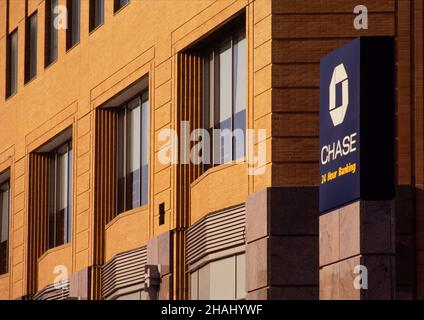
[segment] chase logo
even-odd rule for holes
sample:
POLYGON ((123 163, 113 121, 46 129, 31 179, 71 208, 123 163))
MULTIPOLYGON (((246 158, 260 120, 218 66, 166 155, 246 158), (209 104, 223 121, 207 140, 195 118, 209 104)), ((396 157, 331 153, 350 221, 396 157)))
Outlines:
POLYGON ((344 120, 349 102, 349 82, 347 73, 343 63, 338 65, 334 69, 329 88, 329 105, 330 115, 334 126, 341 124, 344 120), (336 87, 340 82, 342 86, 342 99, 341 105, 337 106, 336 103, 336 87))

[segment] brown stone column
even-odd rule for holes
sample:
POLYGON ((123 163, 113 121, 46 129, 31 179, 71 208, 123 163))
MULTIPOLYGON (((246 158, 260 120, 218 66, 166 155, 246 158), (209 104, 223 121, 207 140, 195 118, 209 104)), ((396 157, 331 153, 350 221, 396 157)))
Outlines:
POLYGON ((318 299, 318 281, 319 276, 318 259, 318 188, 312 187, 274 187, 259 191, 249 196, 246 203, 246 281, 247 299, 318 299))
MULTIPOLYGON (((357 201, 338 209, 319 216, 319 253, 320 275, 320 299, 352 299, 357 300, 380 299, 393 299, 395 295, 395 248, 394 201, 357 201), (362 270, 367 270, 367 289, 356 289, 354 283, 358 276, 366 277, 362 270), (359 266, 363 266, 367 269, 358 270, 359 266)), ((364 284, 363 279, 360 283, 364 284)))

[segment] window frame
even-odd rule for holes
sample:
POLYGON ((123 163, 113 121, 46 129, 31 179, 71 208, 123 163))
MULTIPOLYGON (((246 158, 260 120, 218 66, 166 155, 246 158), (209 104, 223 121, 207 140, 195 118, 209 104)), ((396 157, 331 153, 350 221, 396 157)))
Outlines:
POLYGON ((48 250, 58 246, 66 244, 72 241, 73 202, 73 151, 72 140, 69 140, 56 148, 49 153, 49 164, 48 179, 49 183, 48 204, 48 217, 47 221, 48 237, 48 250), (64 177, 59 177, 60 156, 66 154, 67 154, 66 165, 67 163, 66 180, 66 201, 67 203, 66 210, 63 214, 63 239, 58 239, 58 227, 59 201, 61 196, 60 189, 60 185, 64 177), (53 223, 51 220, 53 217, 53 223))
POLYGON ((150 144, 150 104, 149 89, 147 88, 122 104, 117 112, 117 144, 115 160, 116 162, 116 207, 115 209, 116 215, 147 205, 149 201, 150 152, 149 148, 150 144), (140 173, 139 180, 139 206, 130 205, 128 181, 130 172, 129 171, 130 162, 129 156, 131 143, 129 138, 130 132, 129 123, 130 119, 128 111, 138 107, 131 108, 130 104, 137 99, 139 99, 140 115, 139 123, 140 131, 140 139, 139 169, 140 173), (147 183, 143 186, 144 175, 143 177, 143 143, 147 144, 147 155, 144 155, 147 159, 146 169, 147 175, 147 183), (145 141, 143 142, 144 137, 143 132, 143 106, 146 102, 147 110, 145 122, 147 125, 147 136, 145 141), (145 197, 142 196, 145 192, 145 197))
MULTIPOLYGON (((189 291, 191 300, 200 300, 200 291, 201 283, 200 276, 201 272, 206 270, 210 279, 211 267, 214 263, 219 263, 228 262, 231 258, 233 261, 233 268, 234 274, 232 275, 234 282, 234 290, 233 294, 234 296, 234 300, 244 300, 246 297, 246 281, 244 280, 244 296, 240 297, 238 295, 240 287, 239 286, 238 281, 240 278, 238 273, 240 270, 238 264, 242 256, 244 260, 244 273, 245 271, 246 262, 245 257, 246 253, 243 251, 236 253, 222 256, 218 258, 212 259, 194 269, 190 270, 189 274, 190 282, 190 287, 189 291), (193 276, 196 279, 193 282, 193 276), (194 289, 194 282, 196 287, 194 289), (194 292, 195 296, 192 296, 194 292)), ((209 282, 207 287, 210 294, 212 282, 209 282)), ((208 299, 223 299, 220 297, 210 297, 209 295, 208 299)), ((245 273, 242 278, 245 279, 245 273)))
POLYGON ((58 30, 54 26, 54 21, 57 15, 54 13, 54 9, 58 4, 58 0, 45 0, 45 48, 44 63, 44 67, 46 68, 58 60, 58 30))
POLYGON ((90 0, 89 5, 89 30, 90 34, 92 32, 104 24, 105 16, 105 0, 90 0), (100 6, 98 5, 101 4, 100 6))
POLYGON ((31 16, 26 17, 25 24, 25 71, 24 80, 25 84, 36 78, 37 74, 37 62, 38 30, 38 12, 37 10, 30 15, 31 16), (35 30, 32 28, 34 27, 33 23, 33 19, 35 19, 35 30), (32 33, 35 32, 35 34, 32 33))
POLYGON ((18 69, 19 63, 18 58, 19 42, 19 38, 18 27, 11 32, 7 35, 6 56, 6 99, 10 98, 16 94, 18 90, 18 69), (15 49, 13 44, 16 43, 15 49))
POLYGON ((10 232, 9 227, 10 229, 10 213, 11 197, 10 176, 8 175, 4 180, 0 182, 0 248, 5 245, 4 261, 0 261, 0 276, 9 272, 9 250, 10 232), (3 193, 7 193, 7 210, 6 215, 3 211, 3 202, 2 204, 3 193), (2 232, 4 220, 3 222, 3 216, 6 217, 6 228, 5 226, 6 234, 6 240, 2 241, 3 236, 2 232))
POLYGON ((229 28, 222 32, 218 32, 213 38, 206 42, 209 44, 202 50, 204 59, 202 77, 202 109, 203 119, 202 117, 203 128, 208 131, 210 138, 210 163, 204 165, 205 171, 216 166, 236 161, 243 160, 246 156, 247 103, 247 82, 248 72, 246 63, 245 83, 245 87, 244 91, 246 98, 244 109, 245 116, 244 129, 244 144, 241 157, 236 155, 237 149, 236 138, 234 134, 235 124, 235 117, 237 113, 235 110, 235 86, 235 45, 245 40, 245 48, 246 62, 247 60, 247 45, 246 30, 245 26, 240 24, 236 30, 229 28), (215 136, 213 130, 221 130, 220 107, 221 94, 220 89, 220 56, 222 49, 229 44, 231 59, 231 120, 230 129, 232 134, 231 143, 231 161, 226 161, 224 157, 225 153, 221 154, 222 142, 223 137, 222 134, 215 136), (219 143, 214 142, 219 138, 219 143))
POLYGON ((133 291, 122 293, 116 296, 111 299, 106 299, 109 300, 120 300, 131 301, 129 300, 138 301, 149 300, 148 297, 148 292, 142 289, 138 289, 133 291), (128 299, 129 295, 130 296, 134 297, 135 294, 138 295, 138 299, 128 299))
POLYGON ((67 0, 67 11, 68 15, 67 20, 68 27, 66 31, 66 51, 70 50, 79 44, 81 40, 81 0, 67 0), (76 21, 73 20, 76 19, 76 21), (77 22, 77 24, 74 23, 77 22))
POLYGON ((123 0, 127 2, 123 4, 122 5, 122 0, 114 0, 114 4, 113 2, 114 8, 114 14, 118 13, 121 10, 130 4, 130 0, 123 0))

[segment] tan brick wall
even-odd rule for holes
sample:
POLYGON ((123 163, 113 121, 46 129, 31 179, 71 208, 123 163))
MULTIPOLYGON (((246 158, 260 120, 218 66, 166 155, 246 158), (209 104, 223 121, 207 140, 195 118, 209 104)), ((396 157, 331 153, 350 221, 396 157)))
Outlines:
MULTIPOLYGON (((53 265, 65 264, 69 269, 69 273, 80 270, 92 264, 93 245, 94 161, 94 109, 143 76, 149 73, 149 85, 151 113, 150 201, 143 214, 136 212, 112 222, 107 228, 106 254, 108 258, 121 251, 145 244, 149 238, 175 227, 174 171, 171 166, 163 166, 156 159, 160 146, 157 141, 157 133, 161 128, 175 126, 176 100, 176 54, 181 50, 223 23, 245 7, 251 8, 247 15, 252 22, 254 18, 253 3, 261 11, 271 7, 268 0, 143 1, 132 1, 117 14, 113 14, 113 1, 105 1, 105 23, 93 32, 88 32, 88 1, 81 1, 81 42, 66 53, 66 32, 60 29, 58 41, 58 60, 44 69, 44 20, 45 4, 43 0, 29 0, 28 13, 38 11, 38 61, 37 78, 24 85, 25 1, 14 1, 10 7, 9 32, 18 26, 19 73, 17 94, 5 101, 4 92, 0 96, 0 156, 13 150, 13 154, 6 166, 12 168, 12 186, 13 190, 11 228, 11 269, 9 274, 0 278, 1 297, 17 298, 26 294, 26 242, 28 211, 28 154, 46 142, 69 125, 73 125, 74 166, 73 239, 68 248, 55 254, 47 251, 48 264, 44 258, 39 266, 42 274, 38 282, 39 289, 52 280, 50 270, 53 265), (158 207, 161 202, 165 203, 166 216, 165 225, 158 226, 158 207), (128 239, 119 243, 125 231, 133 234, 128 239)), ((0 68, 5 71, 6 33, 6 1, 0 1, 0 68)), ((247 173, 243 170, 243 195, 228 199, 228 203, 242 202, 248 190, 247 173)), ((254 26, 248 23, 249 36, 253 39, 254 26)), ((5 75, 0 77, 0 87, 5 88, 5 75)), ((216 203, 209 210, 216 210, 224 204, 216 203)), ((227 188, 231 189, 232 183, 227 180, 227 188)), ((253 99, 249 97, 249 104, 253 106, 253 99)), ((66 0, 59 0, 59 4, 65 4, 66 0)), ((252 77, 249 82, 253 89, 252 77)))
MULTIPOLYGON (((0 297, 16 298, 25 294, 28 179, 28 154, 69 125, 73 125, 74 163, 74 222, 72 247, 62 258, 58 256, 52 264, 70 260, 71 273, 92 264, 94 183, 94 109, 144 75, 149 74, 151 115, 150 202, 144 213, 136 212, 108 226, 107 258, 120 251, 144 244, 150 238, 176 226, 175 169, 157 162, 157 154, 161 147, 157 140, 159 130, 168 126, 175 127, 177 75, 176 54, 226 21, 245 7, 248 50, 248 128, 267 128, 267 158, 264 175, 247 176, 246 170, 235 170, 230 166, 201 178, 207 189, 193 186, 196 202, 192 203, 193 221, 211 211, 219 210, 224 206, 240 203, 246 195, 270 186, 317 186, 318 171, 319 57, 360 35, 396 35, 398 67, 397 154, 398 184, 408 184, 414 181, 422 196, 417 198, 417 213, 424 208, 423 122, 422 77, 422 5, 420 1, 396 0, 361 0, 370 10, 369 31, 356 31, 353 26, 355 0, 225 0, 131 1, 130 5, 114 16, 112 0, 106 0, 105 23, 92 33, 88 32, 88 1, 82 0, 81 43, 69 51, 65 50, 65 30, 59 31, 58 60, 44 70, 44 0, 29 0, 28 13, 38 10, 38 70, 36 79, 24 86, 24 1, 14 0, 10 9, 9 32, 19 26, 19 74, 17 95, 4 99, 5 77, 0 73, 0 171, 8 167, 12 169, 11 267, 9 275, 0 277, 0 297), (416 58, 414 87, 415 97, 411 98, 411 29, 410 17, 411 3, 414 3, 416 36, 414 41, 416 58), (141 232, 121 245, 115 244, 132 220, 136 220, 141 232), (209 195, 211 187, 227 190, 238 189, 239 193, 227 192, 224 198, 209 195), (158 205, 165 202, 166 220, 163 226, 158 225, 158 205), (235 179, 224 179, 226 175, 236 174, 235 179), (412 122, 416 131, 410 131, 412 122)), ((6 34, 6 1, 0 1, 0 70, 5 70, 6 34)), ((419 283, 424 283, 423 233, 424 217, 417 215, 419 283)), ((51 281, 47 276, 38 285, 51 281)))

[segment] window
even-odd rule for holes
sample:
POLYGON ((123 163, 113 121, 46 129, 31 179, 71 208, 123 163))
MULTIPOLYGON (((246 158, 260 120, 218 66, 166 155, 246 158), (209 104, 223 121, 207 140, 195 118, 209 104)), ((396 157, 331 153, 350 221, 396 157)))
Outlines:
POLYGON ((7 61, 7 68, 6 89, 6 98, 7 98, 13 95, 17 92, 18 76, 17 77, 18 69, 18 29, 17 29, 8 35, 7 44, 7 56, 6 54, 7 61))
POLYGON ((91 32, 93 30, 96 28, 102 24, 103 24, 104 20, 104 0, 90 0, 90 24, 89 28, 91 32))
POLYGON ((10 186, 8 173, 0 174, 0 275, 8 272, 8 260, 9 226, 10 204, 10 186))
POLYGON ((240 32, 229 36, 213 45, 213 49, 208 51, 205 58, 204 67, 204 79, 203 83, 204 89, 204 102, 203 118, 204 128, 208 130, 211 138, 210 157, 213 165, 226 163, 245 157, 246 113, 246 71, 247 67, 246 60, 246 44, 245 33, 244 29, 240 32))
POLYGON ((192 272, 190 276, 191 282, 191 299, 194 300, 239 300, 245 298, 245 253, 213 261, 192 272))
POLYGON ((71 49, 74 46, 79 43, 80 39, 80 0, 67 0, 68 19, 67 40, 66 39, 67 45, 67 50, 71 49))
POLYGON ((143 290, 139 290, 134 292, 121 295, 115 298, 114 300, 148 300, 148 296, 147 292, 143 290))
POLYGON ((51 248, 67 243, 71 240, 72 224, 72 146, 70 141, 55 150, 49 154, 50 161, 49 166, 49 192, 48 229, 49 239, 48 246, 51 248))
POLYGON ((37 72, 37 12, 36 12, 26 19, 25 51, 25 83, 31 80, 36 76, 37 72))
POLYGON ((114 11, 115 13, 123 7, 129 3, 129 0, 114 0, 114 11))
POLYGON ((148 91, 146 91, 123 106, 118 115, 117 145, 118 143, 117 156, 117 214, 135 208, 148 203, 148 170, 149 148, 149 108, 148 91))
POLYGON ((52 63, 57 60, 58 54, 58 30, 56 29, 54 24, 56 17, 57 12, 55 12, 55 8, 57 8, 58 0, 46 0, 45 7, 45 67, 49 66, 52 63))

